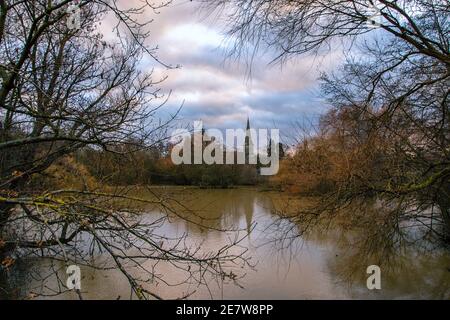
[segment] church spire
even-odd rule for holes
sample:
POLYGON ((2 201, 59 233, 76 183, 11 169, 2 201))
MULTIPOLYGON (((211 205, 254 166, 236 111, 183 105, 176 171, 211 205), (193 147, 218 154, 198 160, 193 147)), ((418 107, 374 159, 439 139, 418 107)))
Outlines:
POLYGON ((253 157, 253 146, 250 128, 250 123, 248 115, 247 117, 246 131, 245 140, 245 146, 244 153, 245 151, 246 164, 250 164, 253 162, 249 159, 252 157, 253 157))

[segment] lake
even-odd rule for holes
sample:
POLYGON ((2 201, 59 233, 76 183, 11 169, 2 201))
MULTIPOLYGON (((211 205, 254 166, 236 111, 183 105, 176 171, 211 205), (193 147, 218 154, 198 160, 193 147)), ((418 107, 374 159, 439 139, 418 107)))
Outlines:
MULTIPOLYGON (((411 248, 394 257, 386 269, 381 266, 381 290, 369 290, 366 286, 366 261, 357 261, 351 254, 351 246, 340 242, 344 231, 336 229, 331 232, 313 232, 309 237, 281 242, 276 240, 287 236, 286 231, 295 232, 296 227, 285 220, 281 229, 273 209, 276 203, 289 203, 293 199, 275 192, 263 192, 250 188, 215 190, 176 187, 154 188, 159 194, 168 194, 175 197, 204 218, 201 222, 195 217, 189 222, 174 215, 169 221, 158 228, 158 233, 175 238, 187 233, 189 245, 205 252, 222 247, 234 238, 242 238, 239 250, 245 250, 251 266, 234 266, 233 272, 238 276, 237 283, 223 283, 220 279, 208 278, 208 286, 199 286, 193 281, 183 284, 183 274, 163 263, 158 264, 157 271, 169 283, 149 284, 153 291, 164 298, 175 298, 191 292, 189 299, 425 299, 450 299, 450 255, 448 251, 435 249, 432 253, 419 252, 411 248)), ((83 299, 129 299, 130 289, 127 280, 118 270, 94 270, 81 267, 83 299)), ((45 259, 21 261, 13 278, 22 295, 34 290, 39 284, 30 276, 32 272, 51 273, 50 264, 45 259)), ((161 213, 155 208, 150 207, 145 210, 145 219, 156 219, 161 213)), ((74 293, 66 293, 56 298, 78 299, 74 293)), ((48 287, 59 285, 49 277, 48 287)))

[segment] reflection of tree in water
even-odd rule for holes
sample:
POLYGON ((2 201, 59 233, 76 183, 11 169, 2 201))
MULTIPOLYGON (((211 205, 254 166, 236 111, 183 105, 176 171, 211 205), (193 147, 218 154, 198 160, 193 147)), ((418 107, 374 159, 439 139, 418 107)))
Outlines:
POLYGON ((336 256, 330 255, 327 264, 329 269, 336 277, 335 283, 346 284, 352 297, 359 297, 408 298, 450 299, 450 273, 448 269, 450 265, 450 256, 444 251, 432 253, 422 253, 413 248, 409 248, 405 249, 387 262, 382 262, 382 255, 366 255, 360 250, 348 250, 349 246, 337 245, 336 256), (381 290, 375 290, 369 291, 366 286, 366 281, 369 276, 366 272, 366 268, 373 264, 379 265, 381 269, 381 290))
MULTIPOLYGON (((284 228, 283 237, 277 239, 279 248, 293 247, 306 241, 311 241, 327 249, 326 262, 327 267, 336 285, 347 287, 351 296, 373 298, 381 297, 386 298, 415 298, 450 299, 450 254, 443 243, 437 242, 435 238, 426 236, 427 228, 416 224, 410 224, 405 226, 406 222, 399 221, 394 217, 387 219, 391 211, 381 206, 375 201, 371 203, 362 203, 346 208, 344 212, 334 213, 333 219, 328 219, 324 216, 320 219, 303 220, 291 219, 288 224, 287 219, 279 219, 276 224, 277 228, 284 228), (382 290, 367 290, 366 281, 370 275, 365 272, 369 265, 377 265, 381 267, 382 290)), ((274 212, 286 218, 289 214, 307 208, 302 201, 285 201, 274 212)))
POLYGON ((188 221, 184 221, 186 229, 189 234, 199 235, 203 235, 220 230, 236 230, 245 229, 248 235, 252 228, 254 209, 257 195, 253 190, 239 189, 230 189, 228 190, 191 190, 188 196, 184 193, 183 202, 185 206, 183 214, 189 217, 188 221), (245 220, 245 227, 241 224, 245 220))
MULTIPOLYGON (((16 299, 20 299, 24 297, 28 297, 29 292, 27 287, 34 279, 38 278, 41 271, 40 266, 44 263, 38 259, 28 258, 30 259, 21 259, 17 260, 14 266, 14 270, 10 270, 6 269, 0 270, 0 300, 16 299)), ((46 266, 46 272, 54 271, 50 266, 46 266)))
MULTIPOLYGON (((0 269, 0 300, 17 299, 20 295, 19 290, 20 286, 20 282, 25 282, 20 280, 17 276, 17 272, 11 274, 11 272, 5 269, 3 270, 0 269)), ((18 270, 22 269, 20 264, 18 264, 14 267, 18 270)))

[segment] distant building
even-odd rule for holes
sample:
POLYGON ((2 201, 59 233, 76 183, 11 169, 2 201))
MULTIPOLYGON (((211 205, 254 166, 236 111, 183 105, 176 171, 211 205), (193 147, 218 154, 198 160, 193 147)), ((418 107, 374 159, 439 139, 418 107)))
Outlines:
POLYGON ((245 156, 246 161, 245 162, 246 164, 250 164, 250 159, 251 153, 255 152, 250 129, 250 124, 249 117, 247 117, 246 132, 244 148, 245 156))

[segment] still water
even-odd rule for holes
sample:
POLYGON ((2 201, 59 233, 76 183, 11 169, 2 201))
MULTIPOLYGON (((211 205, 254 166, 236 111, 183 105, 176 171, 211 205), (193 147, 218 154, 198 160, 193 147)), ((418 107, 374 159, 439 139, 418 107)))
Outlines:
MULTIPOLYGON (((209 279, 208 286, 198 286, 195 282, 178 284, 182 279, 178 271, 161 263, 156 271, 170 284, 159 283, 151 286, 152 291, 165 298, 176 298, 192 292, 188 299, 370 299, 450 299, 450 254, 446 251, 433 250, 433 254, 420 253, 410 249, 393 258, 388 269, 381 268, 381 290, 368 290, 366 286, 366 262, 358 261, 348 256, 348 249, 338 241, 342 232, 337 230, 325 233, 318 231, 310 237, 297 239, 285 246, 276 240, 285 236, 286 228, 273 225, 277 220, 273 207, 284 196, 273 192, 263 192, 250 188, 244 188, 224 190, 205 190, 168 187, 157 190, 161 193, 170 193, 198 213, 207 218, 200 223, 208 228, 184 220, 175 216, 167 223, 160 227, 159 233, 175 238, 187 234, 190 245, 206 252, 222 247, 235 237, 244 238, 240 243, 241 250, 245 249, 252 266, 236 266, 235 272, 239 277, 238 284, 209 279), (234 230, 225 232, 216 229, 234 230), (352 270, 349 277, 346 269, 352 270)), ((84 299, 130 299, 130 288, 126 279, 118 270, 93 270, 82 267, 82 290, 84 299)), ((37 285, 32 279, 25 277, 29 269, 24 262, 23 271, 18 271, 16 284, 24 295, 37 285)), ((27 262, 41 273, 51 272, 46 261, 39 260, 27 262)), ((145 214, 147 219, 152 219, 161 214, 154 208, 148 208, 145 214)), ((61 296, 47 298, 78 299, 74 293, 67 293, 61 296)), ((49 279, 48 287, 57 285, 49 279)), ((289 198, 282 200, 289 205, 289 198)))

